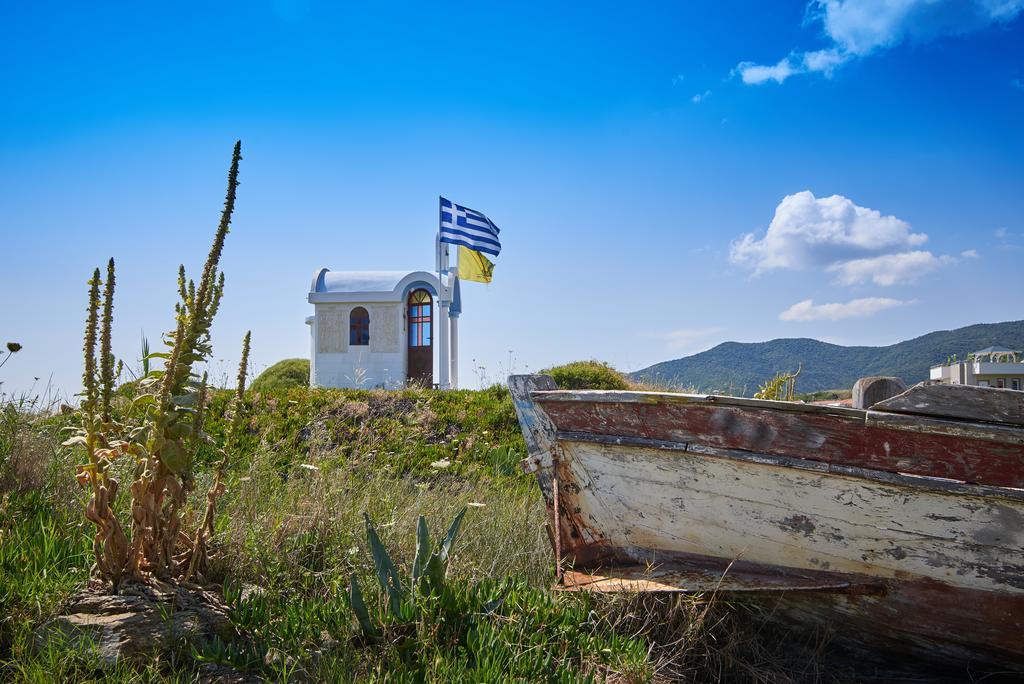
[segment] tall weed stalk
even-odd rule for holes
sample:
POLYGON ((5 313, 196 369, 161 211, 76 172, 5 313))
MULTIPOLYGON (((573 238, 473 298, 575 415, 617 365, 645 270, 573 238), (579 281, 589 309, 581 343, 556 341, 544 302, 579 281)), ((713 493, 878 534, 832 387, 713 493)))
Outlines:
MULTIPOLYGON (((208 497, 208 512, 194 536, 183 533, 181 513, 188 493, 194 488, 193 459, 198 446, 210 440, 202 429, 208 390, 206 374, 199 378, 193 369, 212 355, 210 329, 224 293, 224 273, 217 270, 235 206, 241 150, 240 142, 235 144, 229 173, 226 198, 220 221, 198 283, 186 277, 185 266, 179 266, 178 281, 179 302, 175 306, 175 329, 163 338, 168 351, 149 354, 147 359, 163 359, 163 368, 151 369, 141 381, 134 406, 144 414, 139 425, 118 424, 112 419, 111 406, 115 373, 110 343, 115 283, 114 262, 110 260, 104 282, 97 268, 89 282, 89 302, 85 335, 81 430, 64 444, 84 446, 87 462, 79 466, 79 480, 93 492, 86 506, 86 518, 96 526, 94 545, 97 573, 116 587, 125 577, 136 580, 189 578, 201 570, 205 556, 205 539, 212 520, 214 502, 223 490, 218 477, 208 497), (119 483, 110 476, 110 464, 122 456, 136 459, 135 478, 131 485, 130 526, 126 532, 114 512, 119 483)), ((235 410, 244 390, 250 336, 246 333, 235 410)))

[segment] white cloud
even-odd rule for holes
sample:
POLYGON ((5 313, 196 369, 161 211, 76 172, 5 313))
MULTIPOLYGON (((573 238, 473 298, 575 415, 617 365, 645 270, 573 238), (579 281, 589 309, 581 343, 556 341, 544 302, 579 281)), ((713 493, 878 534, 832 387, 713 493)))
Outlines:
POLYGON ((702 341, 723 331, 722 327, 703 327, 701 328, 686 328, 670 331, 650 334, 650 336, 664 340, 668 349, 675 352, 686 351, 690 351, 702 341))
POLYGON ((873 297, 856 299, 846 303, 831 303, 815 305, 812 299, 804 300, 793 305, 778 315, 779 319, 785 321, 837 320, 855 317, 867 317, 887 309, 904 306, 915 302, 873 297))
POLYGON ((711 94, 711 90, 706 90, 702 93, 698 93, 693 96, 691 100, 694 104, 698 104, 709 97, 711 94))
POLYGON ((793 53, 774 66, 759 65, 753 62, 741 62, 736 69, 742 76, 744 83, 757 84, 772 80, 781 83, 790 76, 799 73, 820 72, 829 77, 835 68, 848 60, 866 56, 876 51, 894 47, 907 40, 922 42, 944 35, 960 35, 980 30, 988 26, 1013 20, 1024 10, 1024 0, 812 0, 808 6, 808 17, 815 22, 820 22, 832 44, 825 49, 801 53, 793 53), (766 76, 774 72, 780 77, 766 76), (754 74, 748 80, 747 73, 754 74))
POLYGON ((740 75, 745 84, 760 84, 772 80, 778 83, 782 83, 790 76, 798 72, 788 57, 783 59, 773 66, 759 65, 753 62, 740 62, 733 72, 740 75))
POLYGON ((854 285, 870 280, 876 285, 887 286, 914 281, 920 277, 941 267, 956 262, 955 258, 948 256, 936 256, 929 251, 911 251, 900 253, 883 255, 870 258, 856 259, 831 265, 825 270, 838 273, 838 282, 845 285, 854 285))
POLYGON ((811 11, 821 20, 826 33, 844 53, 862 56, 879 49, 893 47, 907 40, 922 42, 944 35, 964 34, 979 30, 989 25, 1013 20, 1024 8, 1024 0, 885 0, 817 0, 811 4, 811 11))
POLYGON ((672 78, 672 82, 673 86, 677 86, 683 83, 685 79, 685 73, 679 72, 672 78))
POLYGON ((997 238, 1001 240, 1007 237, 1008 233, 1007 229, 1004 227, 1000 227, 995 230, 994 233, 997 238))
POLYGON ((835 48, 821 50, 804 53, 802 62, 804 71, 817 72, 821 72, 830 77, 836 67, 842 64, 848 57, 835 48))
MULTIPOLYGON (((940 268, 957 262, 959 257, 935 254, 918 248, 929 239, 926 234, 913 232, 909 223, 894 216, 861 206, 840 195, 817 198, 808 190, 785 196, 779 204, 764 236, 759 238, 750 232, 731 244, 730 257, 731 262, 751 268, 755 276, 777 269, 803 270, 820 268, 836 275, 836 282, 847 286, 871 282, 882 287, 911 282, 940 268)), ((978 258, 977 250, 970 249, 962 252, 959 258, 978 258)))
POLYGON ((848 59, 847 55, 834 48, 830 48, 805 53, 801 56, 793 54, 784 58, 774 65, 760 65, 749 61, 739 63, 733 72, 740 75, 744 83, 751 85, 761 84, 770 81, 781 83, 791 76, 811 72, 820 72, 830 77, 835 69, 848 59))
POLYGON ((757 274, 776 269, 800 269, 831 266, 850 260, 906 251, 925 242, 928 235, 911 232, 909 223, 893 216, 884 216, 879 211, 859 206, 841 195, 819 198, 806 190, 785 197, 780 203, 764 237, 758 240, 751 232, 731 245, 730 258, 734 263, 751 266, 757 274))

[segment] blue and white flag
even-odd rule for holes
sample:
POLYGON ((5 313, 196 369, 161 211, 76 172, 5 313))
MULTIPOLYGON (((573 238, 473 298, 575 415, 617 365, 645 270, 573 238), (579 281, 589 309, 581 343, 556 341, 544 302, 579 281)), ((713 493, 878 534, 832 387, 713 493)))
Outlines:
POLYGON ((499 228, 482 213, 454 203, 442 197, 440 197, 440 242, 464 246, 470 249, 496 256, 500 253, 501 246, 498 236, 499 228))

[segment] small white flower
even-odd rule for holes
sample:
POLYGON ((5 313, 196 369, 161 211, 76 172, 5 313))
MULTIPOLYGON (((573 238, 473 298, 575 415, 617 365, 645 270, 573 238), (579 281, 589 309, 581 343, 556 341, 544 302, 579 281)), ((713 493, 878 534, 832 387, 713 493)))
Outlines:
POLYGON ((312 464, 306 464, 304 463, 299 465, 299 467, 303 468, 310 471, 318 471, 321 469, 317 466, 312 464))
POLYGON ((448 468, 451 464, 450 459, 444 458, 437 461, 432 462, 430 466, 436 469, 441 469, 448 468))
POLYGON ((485 507, 486 505, 485 503, 479 502, 469 502, 466 506, 479 508, 481 507, 485 507))

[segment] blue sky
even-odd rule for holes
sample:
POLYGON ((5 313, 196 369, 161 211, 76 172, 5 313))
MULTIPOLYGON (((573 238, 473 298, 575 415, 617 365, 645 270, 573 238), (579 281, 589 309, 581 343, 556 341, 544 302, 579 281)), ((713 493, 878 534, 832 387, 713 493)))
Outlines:
POLYGON ((1024 318, 1024 0, 945 2, 863 0, 677 6, 683 3, 336 3, 276 2, 147 4, 17 3, 0 9, 0 336, 25 346, 0 372, 5 391, 27 390, 37 377, 69 392, 77 391, 86 278, 111 255, 120 267, 114 350, 129 361, 137 357, 140 331, 154 338, 171 324, 177 264, 198 270, 218 217, 232 142, 243 139, 242 186, 223 264, 229 286, 214 330, 215 372, 230 375, 242 334, 251 327, 256 370, 281 358, 308 355, 306 292, 314 270, 430 268, 439 194, 487 213, 502 229, 503 248, 492 285, 465 284, 461 375, 465 384, 499 380, 511 364, 518 371, 579 358, 600 358, 628 371, 725 342, 809 336, 844 344, 886 344, 942 328, 1024 318))

